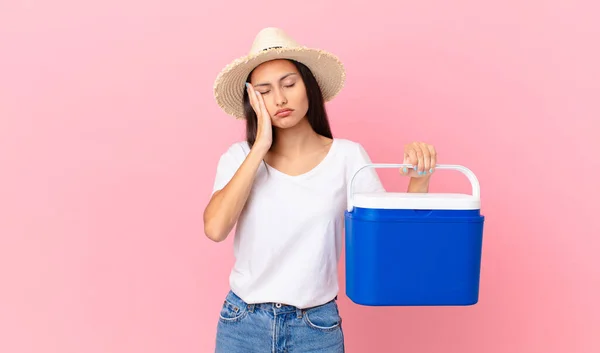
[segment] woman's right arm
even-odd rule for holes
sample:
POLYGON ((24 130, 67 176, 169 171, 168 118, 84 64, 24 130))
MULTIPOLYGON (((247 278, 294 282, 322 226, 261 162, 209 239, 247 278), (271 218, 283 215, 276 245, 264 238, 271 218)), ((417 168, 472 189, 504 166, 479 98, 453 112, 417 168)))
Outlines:
POLYGON ((222 189, 215 192, 211 198, 204 212, 204 231, 207 237, 216 242, 225 240, 235 225, 245 205, 251 190, 259 167, 270 148, 272 143, 272 128, 271 121, 262 96, 254 90, 252 86, 248 84, 248 91, 251 104, 257 114, 257 134, 255 143, 246 157, 231 179, 222 189))
POLYGON ((256 147, 250 150, 246 158, 232 178, 222 189, 215 192, 212 197, 204 212, 204 231, 207 237, 215 242, 219 242, 225 240, 235 225, 246 203, 256 176, 258 168, 262 162, 267 150, 256 147))

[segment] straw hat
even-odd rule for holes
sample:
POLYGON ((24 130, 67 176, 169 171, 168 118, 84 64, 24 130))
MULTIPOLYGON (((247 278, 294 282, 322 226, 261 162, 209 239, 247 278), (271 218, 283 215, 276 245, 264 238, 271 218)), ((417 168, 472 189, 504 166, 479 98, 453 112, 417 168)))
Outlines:
POLYGON ((324 101, 331 101, 341 90, 345 81, 345 69, 340 60, 334 55, 325 51, 300 45, 282 30, 278 28, 269 27, 261 30, 256 36, 249 53, 245 56, 236 59, 225 67, 218 75, 214 83, 214 94, 217 104, 228 114, 238 119, 244 119, 243 104, 243 96, 247 77, 254 68, 267 61, 278 59, 292 59, 304 64, 311 70, 321 88, 324 101))

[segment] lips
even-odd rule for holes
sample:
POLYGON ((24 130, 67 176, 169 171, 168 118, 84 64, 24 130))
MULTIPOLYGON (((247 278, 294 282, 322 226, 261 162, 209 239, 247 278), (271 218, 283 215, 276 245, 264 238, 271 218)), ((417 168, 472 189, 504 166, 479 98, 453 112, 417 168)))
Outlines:
POLYGON ((290 115, 293 111, 293 109, 285 108, 287 109, 281 109, 277 111, 275 115, 279 117, 285 117, 290 115))

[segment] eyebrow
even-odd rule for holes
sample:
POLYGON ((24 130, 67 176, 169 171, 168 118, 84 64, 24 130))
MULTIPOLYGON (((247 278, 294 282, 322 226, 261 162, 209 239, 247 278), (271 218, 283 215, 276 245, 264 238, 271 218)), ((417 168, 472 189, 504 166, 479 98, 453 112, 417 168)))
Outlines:
MULTIPOLYGON (((281 81, 288 77, 292 75, 297 75, 297 73, 292 73, 294 72, 286 74, 279 79, 279 81, 281 81)), ((268 83, 260 83, 255 85, 254 86, 254 87, 265 86, 269 86, 272 84, 268 83)))

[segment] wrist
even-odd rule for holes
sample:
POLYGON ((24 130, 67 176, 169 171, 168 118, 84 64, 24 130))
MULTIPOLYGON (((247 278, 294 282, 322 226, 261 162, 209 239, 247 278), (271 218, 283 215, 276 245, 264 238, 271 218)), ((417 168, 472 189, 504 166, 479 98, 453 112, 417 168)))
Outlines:
POLYGON ((430 178, 429 174, 428 176, 418 177, 411 177, 409 183, 408 188, 408 192, 423 193, 424 193, 428 192, 430 179, 430 178))
POLYGON ((250 151, 250 153, 254 154, 260 157, 261 159, 264 158, 270 149, 270 146, 261 144, 259 143, 255 143, 252 147, 250 151))

